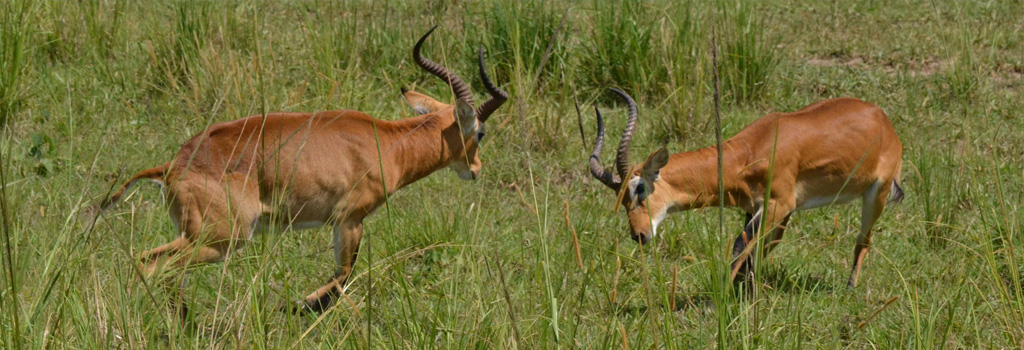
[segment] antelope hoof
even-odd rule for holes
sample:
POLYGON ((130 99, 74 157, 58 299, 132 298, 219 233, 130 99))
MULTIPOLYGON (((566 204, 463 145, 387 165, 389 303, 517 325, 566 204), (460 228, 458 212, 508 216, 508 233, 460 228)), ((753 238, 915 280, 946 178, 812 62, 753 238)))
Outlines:
POLYGON ((281 312, 294 315, 317 315, 322 313, 331 306, 332 297, 325 296, 313 301, 303 300, 290 304, 282 305, 279 309, 281 312))
POLYGON ((286 314, 295 315, 317 315, 320 311, 315 309, 309 304, 304 301, 297 301, 299 302, 284 303, 277 308, 279 312, 286 314))

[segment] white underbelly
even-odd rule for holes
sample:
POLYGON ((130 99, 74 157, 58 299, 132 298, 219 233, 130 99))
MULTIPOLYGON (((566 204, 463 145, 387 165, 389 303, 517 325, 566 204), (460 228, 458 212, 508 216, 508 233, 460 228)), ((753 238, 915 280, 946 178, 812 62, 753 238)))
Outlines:
POLYGON ((862 196, 856 195, 843 194, 841 195, 822 197, 814 197, 805 199, 797 205, 796 210, 805 210, 817 208, 830 205, 831 204, 841 204, 849 202, 862 196))
POLYGON ((282 231, 301 230, 318 228, 323 226, 325 222, 319 221, 294 221, 290 223, 286 221, 278 222, 273 222, 262 216, 256 223, 255 231, 261 233, 273 230, 282 231))

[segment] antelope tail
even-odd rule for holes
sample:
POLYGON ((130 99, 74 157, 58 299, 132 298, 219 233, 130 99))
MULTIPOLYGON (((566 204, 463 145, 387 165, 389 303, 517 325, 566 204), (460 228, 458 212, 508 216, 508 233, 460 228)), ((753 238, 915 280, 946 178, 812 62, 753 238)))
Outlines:
POLYGON ((897 180, 893 180, 888 200, 889 203, 898 203, 902 201, 904 197, 904 193, 897 180))
POLYGON ((886 200, 890 203, 898 203, 902 201, 904 197, 904 193, 903 189, 899 186, 899 180, 901 172, 902 164, 899 164, 896 174, 892 182, 888 200, 886 200))
POLYGON ((130 179, 122 185, 120 189, 102 201, 99 205, 99 211, 104 211, 118 203, 123 195, 139 180, 150 180, 159 183, 162 187, 164 184, 164 176, 169 168, 169 164, 165 164, 160 166, 144 170, 136 174, 130 179))

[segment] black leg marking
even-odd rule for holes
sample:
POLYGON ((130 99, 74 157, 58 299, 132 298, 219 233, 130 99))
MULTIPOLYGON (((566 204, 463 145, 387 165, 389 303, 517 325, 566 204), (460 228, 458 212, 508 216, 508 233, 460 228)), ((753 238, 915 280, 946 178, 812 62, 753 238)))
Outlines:
POLYGON ((304 302, 300 310, 295 310, 303 313, 310 313, 317 314, 321 313, 325 310, 331 306, 335 298, 340 295, 337 289, 332 289, 323 295, 312 303, 308 302, 304 302))
MULTIPOLYGON (((745 224, 742 234, 738 235, 734 242, 733 254, 732 256, 734 259, 741 255, 748 245, 756 239, 760 224, 760 214, 756 215, 748 213, 747 212, 745 224)), ((743 264, 739 271, 744 274, 745 274, 752 269, 752 260, 749 256, 743 261, 734 261, 732 266, 735 268, 738 264, 743 264)))

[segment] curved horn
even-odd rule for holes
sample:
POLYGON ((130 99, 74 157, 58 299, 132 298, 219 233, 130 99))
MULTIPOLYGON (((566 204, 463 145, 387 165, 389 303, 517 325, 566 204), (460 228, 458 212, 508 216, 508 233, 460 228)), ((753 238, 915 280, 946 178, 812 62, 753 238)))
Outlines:
POLYGON ((469 86, 460 78, 444 67, 432 61, 421 56, 421 46, 425 41, 437 27, 436 25, 420 38, 413 48, 413 59, 420 67, 448 83, 454 92, 457 98, 472 105, 473 101, 472 93, 469 86))
POLYGON ((616 168, 621 179, 625 179, 630 166, 628 158, 629 150, 637 119, 637 106, 631 97, 620 89, 614 88, 610 88, 609 90, 619 95, 628 104, 629 115, 625 129, 622 134, 617 152, 616 161, 616 168))
POLYGON ((485 122, 489 116, 507 100, 509 96, 507 93, 493 84, 487 74, 484 63, 483 57, 484 49, 481 45, 478 54, 478 62, 480 71, 481 79, 484 85, 491 97, 478 107, 476 111, 476 117, 481 122, 485 122))
POLYGON ((621 178, 605 169, 600 163, 600 156, 602 152, 605 132, 603 119, 599 110, 595 104, 595 111, 597 118, 597 134, 592 152, 589 158, 590 168, 591 174, 598 180, 613 190, 618 191, 621 185, 621 178))

